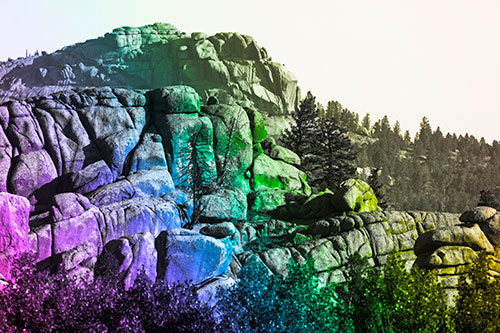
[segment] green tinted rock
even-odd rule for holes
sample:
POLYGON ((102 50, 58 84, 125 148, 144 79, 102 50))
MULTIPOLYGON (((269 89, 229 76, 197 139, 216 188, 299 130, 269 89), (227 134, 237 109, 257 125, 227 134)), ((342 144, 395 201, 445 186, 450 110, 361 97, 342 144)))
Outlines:
MULTIPOLYGON (((214 148, 217 165, 218 182, 221 187, 233 188, 237 185, 241 186, 241 179, 252 163, 253 157, 252 136, 248 117, 244 109, 236 105, 231 105, 220 104, 216 105, 203 106, 202 111, 212 120, 214 131, 214 148)), ((238 188, 244 192, 248 189, 238 188)))
POLYGON ((180 86, 170 86, 157 89, 151 91, 150 94, 151 101, 150 106, 153 111, 169 114, 182 113, 199 113, 201 104, 200 98, 196 91, 192 87, 179 85, 180 86))
POLYGON ((349 212, 354 212, 358 213, 367 212, 378 210, 378 201, 371 187, 365 182, 359 179, 350 179, 341 183, 339 188, 335 193, 333 200, 334 204, 338 211, 349 212))
POLYGON ((248 109, 247 112, 248 117, 249 117, 253 138, 254 143, 260 143, 266 139, 268 135, 267 132, 264 122, 264 119, 261 113, 257 111, 252 109, 248 109))

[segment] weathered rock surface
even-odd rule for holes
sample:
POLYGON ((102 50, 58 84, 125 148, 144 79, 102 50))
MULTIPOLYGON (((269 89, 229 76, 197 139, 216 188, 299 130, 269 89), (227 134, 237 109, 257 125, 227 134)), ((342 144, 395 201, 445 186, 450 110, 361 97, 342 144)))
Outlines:
MULTIPOLYGON (((0 64, 0 101, 14 94, 23 97, 48 94, 63 91, 76 87, 101 86, 116 87, 113 91, 117 98, 110 96, 101 103, 106 107, 121 104, 134 107, 144 105, 144 97, 116 88, 141 89, 150 89, 182 83, 192 86, 201 95, 203 103, 217 91, 234 96, 238 103, 245 106, 251 106, 268 114, 280 115, 286 114, 295 109, 300 99, 300 94, 296 78, 282 64, 272 61, 264 48, 260 47, 252 37, 235 33, 220 33, 210 36, 195 34, 188 36, 170 24, 157 23, 140 27, 124 27, 116 29, 102 37, 66 47, 53 53, 16 60, 0 64)), ((97 98, 109 96, 102 95, 75 97, 74 102, 90 104, 97 98)), ((24 146, 36 150, 40 148, 41 140, 36 140, 24 146)), ((182 103, 194 105, 190 100, 187 95, 182 95, 182 103)), ((37 132, 36 125, 30 126, 33 133, 37 132)), ((176 103, 174 98, 168 100, 176 103)))
POLYGON ((98 275, 103 275, 114 276, 122 282, 127 290, 131 286, 141 272, 152 282, 156 281, 157 252, 155 246, 155 238, 151 233, 145 232, 122 237, 108 242, 105 246, 97 261, 95 270, 98 275))
POLYGON ((0 194, 0 273, 4 278, 8 278, 13 257, 28 251, 29 214, 30 210, 30 206, 29 202, 26 198, 2 192, 0 194))
POLYGON ((378 201, 373 191, 369 185, 363 181, 358 179, 350 179, 340 184, 339 188, 335 193, 333 199, 334 206, 337 207, 337 211, 351 211, 359 213, 372 211, 378 209, 378 201))
POLYGON ((35 257, 39 267, 67 271, 71 276, 91 278, 95 275, 112 274, 129 288, 142 268, 151 280, 190 281, 200 286, 199 293, 212 301, 215 287, 232 285, 243 263, 253 258, 276 274, 286 274, 290 258, 301 263, 311 255, 324 282, 340 282, 345 279, 344 268, 350 257, 358 253, 373 265, 383 265, 391 254, 400 254, 409 267, 414 263, 437 270, 448 288, 453 288, 469 262, 482 250, 493 253, 500 244, 500 214, 493 208, 477 207, 460 216, 442 213, 378 211, 377 200, 371 188, 360 180, 347 180, 336 193, 326 192, 313 196, 296 154, 276 144, 276 139, 291 120, 286 117, 297 105, 300 95, 295 78, 281 65, 272 61, 265 51, 251 37, 234 33, 221 33, 213 36, 197 33, 187 36, 169 24, 156 24, 137 28, 119 28, 101 38, 74 45, 50 54, 0 63, 0 190, 11 194, 0 193, 0 274, 8 275, 10 258, 28 249, 35 257), (294 212, 293 223, 261 215, 278 211, 294 212), (199 224, 188 230, 196 212, 199 224), (295 210, 287 211, 289 203, 295 210))
POLYGON ((158 272, 159 278, 162 278, 171 283, 175 282, 190 281, 194 283, 198 283, 225 273, 228 269, 230 264, 233 247, 230 242, 224 242, 215 238, 206 236, 184 229, 173 229, 165 232, 159 237, 158 253, 159 257, 158 272))

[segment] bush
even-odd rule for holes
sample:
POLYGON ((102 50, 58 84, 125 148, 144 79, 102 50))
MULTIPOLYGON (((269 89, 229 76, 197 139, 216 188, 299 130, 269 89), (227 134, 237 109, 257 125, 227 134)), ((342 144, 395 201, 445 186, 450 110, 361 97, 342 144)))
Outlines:
POLYGON ((316 273, 312 259, 308 259, 305 265, 301 266, 292 261, 289 265, 289 272, 286 278, 271 275, 261 262, 250 260, 242 269, 239 283, 232 289, 219 294, 218 308, 231 322, 232 331, 251 332, 334 332, 351 331, 350 321, 346 321, 345 306, 334 290, 333 286, 322 287, 316 273))
POLYGON ((166 283, 151 283, 144 274, 140 274, 136 282, 128 291, 122 285, 108 278, 99 278, 92 282, 69 280, 61 273, 54 275, 37 271, 28 264, 32 262, 27 255, 14 264, 13 275, 15 283, 0 291, 0 332, 32 331, 41 332, 86 332, 90 331, 107 332, 149 332, 160 331, 164 332, 195 331, 212 332, 223 328, 216 324, 212 311, 207 305, 198 299, 194 288, 184 284, 170 286, 166 283))
POLYGON ((458 289, 458 294, 455 300, 456 307, 455 310, 455 316, 456 328, 458 332, 498 332, 500 329, 500 278, 494 278, 488 274, 489 269, 488 264, 488 255, 483 251, 479 256, 477 262, 473 264, 470 273, 461 277, 458 289))
POLYGON ((414 331, 433 332, 446 330, 450 329, 450 317, 448 313, 444 291, 437 279, 435 272, 430 272, 414 267, 410 271, 406 271, 403 263, 398 256, 390 257, 382 269, 366 267, 366 262, 358 256, 352 258, 347 268, 348 281, 345 285, 337 287, 338 292, 344 300, 348 307, 349 315, 353 323, 356 332, 410 332, 414 331))

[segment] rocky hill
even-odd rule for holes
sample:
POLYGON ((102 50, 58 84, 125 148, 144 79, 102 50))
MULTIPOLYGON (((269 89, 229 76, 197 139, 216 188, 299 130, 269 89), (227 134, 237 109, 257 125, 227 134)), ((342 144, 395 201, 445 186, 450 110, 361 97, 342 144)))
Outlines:
POLYGON ((102 37, 66 47, 51 54, 44 54, 0 63, 0 95, 6 97, 12 95, 25 97, 45 95, 75 87, 117 87, 131 89, 151 89, 170 85, 187 84, 196 89, 204 103, 212 95, 217 95, 222 102, 234 98, 239 105, 257 108, 266 115, 283 115, 295 109, 300 97, 300 93, 295 76, 281 64, 273 61, 264 48, 260 47, 252 37, 235 33, 219 33, 213 36, 208 36, 203 32, 193 33, 189 36, 169 24, 158 23, 137 28, 125 27, 116 29, 102 37))
POLYGON ((431 212, 406 212, 380 211, 372 189, 364 182, 352 179, 344 182, 338 191, 312 194, 296 154, 278 145, 268 134, 264 115, 286 115, 299 98, 296 80, 285 70, 273 62, 251 38, 234 34, 220 34, 210 37, 197 33, 187 37, 171 26, 156 24, 148 27, 118 29, 102 38, 71 46, 53 54, 12 61, 2 66, 3 101, 0 108, 0 273, 8 280, 11 258, 22 251, 33 253, 38 269, 65 270, 69 275, 90 279, 97 275, 112 274, 129 286, 142 266, 150 278, 177 281, 192 280, 208 298, 216 286, 230 285, 237 279, 240 267, 251 257, 259 258, 274 274, 285 274, 289 258, 301 262, 312 255, 323 282, 344 281, 344 265, 355 252, 368 259, 371 265, 383 265, 388 255, 398 252, 407 263, 438 269, 448 288, 453 289, 459 276, 480 249, 494 253, 497 245, 500 216, 494 209, 478 208, 462 215, 431 212), (229 74, 212 78, 217 69, 229 74))

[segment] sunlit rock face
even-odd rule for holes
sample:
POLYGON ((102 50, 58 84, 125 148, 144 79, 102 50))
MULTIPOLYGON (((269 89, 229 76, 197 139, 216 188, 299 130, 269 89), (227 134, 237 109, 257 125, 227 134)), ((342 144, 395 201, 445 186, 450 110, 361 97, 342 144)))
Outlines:
MULTIPOLYGON (((214 97, 209 105, 203 105, 196 90, 189 86, 178 85, 149 90, 133 90, 104 87, 68 90, 52 95, 7 101, 0 105, 4 155, 0 155, 0 164, 8 167, 2 171, 2 187, 13 195, 5 193, 4 208, 5 258, 27 251, 33 254, 39 268, 65 271, 72 276, 87 278, 102 274, 114 274, 129 288, 143 264, 151 280, 157 277, 157 265, 161 262, 163 273, 158 276, 171 280, 194 279, 201 283, 205 279, 213 279, 228 271, 234 249, 241 252, 241 236, 233 224, 246 222, 248 211, 248 197, 261 189, 255 186, 259 175, 251 171, 255 161, 254 146, 264 139, 266 131, 255 110, 234 104, 222 104, 214 97), (169 230, 176 230, 196 222, 216 224, 200 235, 201 227, 191 232, 192 237, 178 235, 164 238, 170 242, 159 248, 158 237, 169 230), (198 257, 196 267, 188 265, 192 250, 198 257), (231 232, 215 232, 219 223, 231 232), (211 252, 219 263, 212 267, 211 252), (155 260, 142 258, 147 253, 155 260), (176 273, 181 268, 186 274, 176 273)), ((309 191, 304 175, 294 180, 300 185, 286 184, 278 186, 281 191, 293 191, 298 195, 307 196, 309 191)), ((295 166, 276 160, 283 169, 281 174, 302 174, 295 166)), ((263 167, 259 169, 265 174, 279 171, 263 167)), ((8 275, 9 267, 6 263, 2 269, 8 275)), ((273 189, 274 183, 266 186, 273 189)))
POLYGON ((31 252, 38 268, 65 272, 71 276, 90 279, 102 275, 114 276, 129 288, 142 269, 150 280, 162 279, 172 282, 190 280, 200 286, 202 293, 213 295, 216 286, 233 284, 242 265, 250 258, 257 258, 275 274, 286 274, 290 257, 299 263, 312 256, 324 283, 345 281, 345 265, 356 252, 374 266, 384 265, 389 255, 399 254, 409 267, 414 264, 437 270, 445 286, 452 291, 460 275, 481 249, 495 254, 500 242, 500 213, 491 208, 480 207, 467 212, 459 220, 458 215, 432 212, 403 212, 379 211, 373 190, 365 183, 355 179, 347 180, 335 194, 329 191, 312 194, 297 154, 279 145, 275 139, 287 124, 286 116, 297 106, 300 96, 295 77, 280 64, 275 63, 251 37, 234 33, 222 33, 211 36, 201 33, 185 34, 168 24, 154 24, 138 28, 122 27, 100 38, 67 47, 57 52, 0 63, 0 275, 8 279, 12 258, 23 252, 31 252))
POLYGON ((196 89, 204 103, 212 95, 220 96, 221 102, 224 96, 233 96, 238 104, 257 108, 269 115, 284 115, 295 109, 300 99, 300 94, 296 78, 281 64, 273 61, 264 48, 260 47, 252 37, 235 33, 221 33, 211 36, 201 33, 194 33, 189 36, 170 24, 158 23, 139 27, 120 27, 102 37, 66 47, 51 54, 46 54, 0 63, 0 99, 15 95, 25 97, 39 95, 45 95, 75 87, 99 87, 103 86, 133 89, 148 89, 179 84, 186 84, 196 89))

